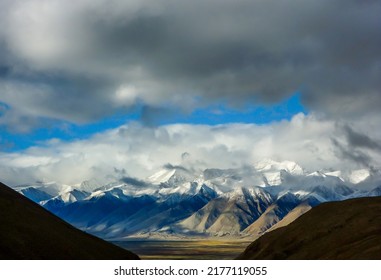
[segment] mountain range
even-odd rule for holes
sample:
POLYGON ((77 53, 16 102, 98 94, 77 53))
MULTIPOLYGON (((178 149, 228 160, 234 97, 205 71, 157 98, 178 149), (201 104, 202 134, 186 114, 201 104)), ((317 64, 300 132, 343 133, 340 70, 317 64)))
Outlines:
POLYGON ((142 239, 150 238, 154 239, 215 238, 246 238, 254 240, 266 233, 287 225, 312 208, 324 202, 344 200, 354 198, 381 195, 381 175, 365 169, 348 172, 325 170, 309 172, 294 162, 289 161, 279 162, 271 160, 265 160, 254 165, 233 169, 207 169, 199 172, 180 166, 167 165, 145 180, 128 177, 123 177, 108 184, 102 185, 93 180, 86 181, 74 186, 66 186, 53 183, 42 183, 30 184, 14 187, 17 191, 76 227, 87 232, 108 240, 120 240, 133 238, 142 239))

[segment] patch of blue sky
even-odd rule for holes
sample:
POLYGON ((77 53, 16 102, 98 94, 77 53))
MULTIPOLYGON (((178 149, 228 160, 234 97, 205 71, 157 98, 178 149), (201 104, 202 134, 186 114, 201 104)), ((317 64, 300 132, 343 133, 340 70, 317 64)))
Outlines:
MULTIPOLYGON (((204 124, 213 125, 231 123, 244 123, 267 124, 273 122, 284 120, 290 120, 295 115, 299 113, 307 114, 308 112, 306 108, 301 104, 300 97, 298 93, 287 99, 275 105, 257 105, 255 106, 251 104, 239 109, 231 109, 227 106, 223 104, 206 108, 196 110, 189 116, 180 116, 175 122, 194 124, 204 124)), ((172 121, 168 119, 168 123, 172 123, 172 121)))
MULTIPOLYGON (((300 100, 300 94, 296 93, 291 97, 277 104, 255 106, 249 105, 244 108, 236 109, 232 109, 225 104, 220 104, 205 108, 197 109, 188 115, 179 113, 166 115, 158 119, 154 124, 161 125, 181 123, 192 124, 201 124, 214 125, 232 123, 245 123, 266 124, 283 120, 289 120, 295 115, 299 113, 309 114, 307 110, 302 104, 300 100)), ((120 113, 93 123, 80 125, 64 122, 60 122, 54 123, 48 127, 36 129, 24 134, 7 131, 4 127, 0 127, 0 151, 12 152, 26 149, 33 146, 43 146, 51 139, 58 139, 62 141, 72 141, 82 139, 86 139, 97 133, 112 129, 133 121, 141 121, 143 112, 143 106, 137 106, 134 111, 129 114, 122 114, 120 113)))
MULTIPOLYGON (((118 127, 126 123, 126 117, 125 115, 118 114, 111 117, 103 119, 97 122, 88 124, 80 125, 61 121, 53 122, 49 122, 49 125, 42 128, 37 128, 32 130, 27 133, 17 133, 6 129, 0 126, 0 151, 12 152, 26 149, 33 146, 44 146, 50 139, 58 139, 62 141, 70 141, 86 139, 97 133, 100 133, 109 129, 118 127)), ((135 112, 127 116, 129 120, 139 120, 139 113, 135 112)))

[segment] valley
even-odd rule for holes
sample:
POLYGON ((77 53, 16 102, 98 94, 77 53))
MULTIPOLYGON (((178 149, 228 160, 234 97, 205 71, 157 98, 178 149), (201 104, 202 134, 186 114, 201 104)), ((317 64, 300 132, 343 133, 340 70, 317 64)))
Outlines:
POLYGON ((174 241, 156 240, 132 240, 128 241, 124 241, 112 242, 115 244, 123 248, 131 250, 137 254, 138 254, 141 259, 167 260, 230 260, 235 258, 246 249, 245 248, 252 242, 246 241, 212 240, 178 240, 174 241))

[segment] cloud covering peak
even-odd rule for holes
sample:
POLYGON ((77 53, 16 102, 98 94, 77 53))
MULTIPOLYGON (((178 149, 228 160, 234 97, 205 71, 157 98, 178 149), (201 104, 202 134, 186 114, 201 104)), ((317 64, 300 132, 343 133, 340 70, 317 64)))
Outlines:
POLYGON ((349 128, 311 115, 298 114, 290 121, 284 121, 260 126, 252 124, 198 125, 179 124, 154 127, 145 127, 137 123, 131 123, 109 131, 95 135, 89 139, 67 142, 51 140, 42 146, 15 153, 1 153, 0 172, 2 180, 11 185, 43 180, 69 184, 76 184, 89 179, 96 179, 100 181, 125 180, 137 184, 161 168, 185 168, 189 170, 200 171, 207 168, 238 168, 252 165, 265 158, 270 158, 278 161, 293 160, 308 170, 338 170, 347 171, 363 168, 370 170, 381 167, 381 153, 378 147, 373 147, 373 143, 381 138, 380 131, 370 129, 366 124, 377 122, 367 119, 353 124, 350 131, 354 136, 343 133, 349 128), (369 135, 363 139, 363 134, 369 135), (362 160, 355 159, 362 156, 362 160))

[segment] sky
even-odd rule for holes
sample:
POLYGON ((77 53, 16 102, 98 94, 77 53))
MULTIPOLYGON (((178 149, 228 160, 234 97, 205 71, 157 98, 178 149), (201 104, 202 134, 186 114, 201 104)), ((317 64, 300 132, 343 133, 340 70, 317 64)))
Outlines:
POLYGON ((381 115, 379 111, 381 101, 381 2, 377 0, 290 0, 286 1, 264 0, 196 0, 192 1, 164 0, 80 0, 73 2, 58 0, 0 0, 0 181, 14 185, 44 180, 72 184, 93 178, 110 180, 123 174, 135 178, 145 178, 168 163, 193 168, 228 168, 250 165, 264 158, 295 161, 309 170, 332 169, 344 170, 365 168, 378 171, 381 165, 381 115))

